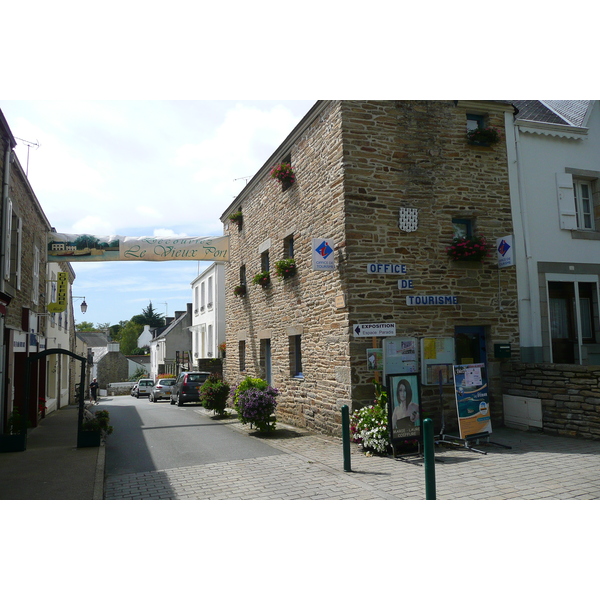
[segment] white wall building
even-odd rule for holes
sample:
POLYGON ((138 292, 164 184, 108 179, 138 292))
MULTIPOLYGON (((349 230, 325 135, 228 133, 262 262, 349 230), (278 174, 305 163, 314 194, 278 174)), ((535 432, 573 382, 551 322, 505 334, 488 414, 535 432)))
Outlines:
POLYGON ((225 341, 225 263, 213 263, 191 283, 193 296, 192 324, 191 328, 192 336, 192 353, 194 361, 198 359, 219 358, 219 344, 225 341))
POLYGON ((600 278, 600 106, 598 101, 512 101, 519 111, 515 118, 515 141, 508 148, 511 171, 511 191, 518 287, 521 354, 523 362, 549 362, 571 364, 600 364, 599 282, 600 278))
POLYGON ((164 328, 154 329, 155 336, 150 343, 150 377, 154 379, 163 374, 177 375, 184 361, 192 353, 192 345, 190 332, 192 319, 192 304, 188 302, 186 311, 176 311, 174 319, 164 328))

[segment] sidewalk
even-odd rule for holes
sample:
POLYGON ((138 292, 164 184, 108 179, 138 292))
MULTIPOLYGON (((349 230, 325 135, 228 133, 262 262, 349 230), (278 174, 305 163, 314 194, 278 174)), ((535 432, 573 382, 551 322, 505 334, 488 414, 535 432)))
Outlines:
POLYGON ((67 406, 51 413, 39 422, 39 426, 29 431, 27 439, 27 449, 23 452, 0 453, 0 500, 84 500, 103 499, 103 487, 105 447, 87 448, 77 448, 77 434, 78 406, 67 406))

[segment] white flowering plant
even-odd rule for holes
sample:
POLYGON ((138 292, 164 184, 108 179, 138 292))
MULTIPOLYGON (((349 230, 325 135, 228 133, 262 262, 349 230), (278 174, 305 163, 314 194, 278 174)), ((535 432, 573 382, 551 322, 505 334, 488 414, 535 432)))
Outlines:
POLYGON ((353 412, 350 419, 350 429, 352 441, 362 445, 363 450, 368 452, 372 451, 378 454, 387 454, 390 444, 388 420, 387 395, 380 384, 375 383, 377 400, 375 404, 364 407, 353 412))

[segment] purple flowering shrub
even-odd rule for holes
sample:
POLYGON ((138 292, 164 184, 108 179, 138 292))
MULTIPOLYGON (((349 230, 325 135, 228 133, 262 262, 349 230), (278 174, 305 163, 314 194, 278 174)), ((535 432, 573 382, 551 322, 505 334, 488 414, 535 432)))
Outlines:
POLYGON ((279 392, 262 380, 248 378, 253 382, 257 382, 257 387, 251 387, 248 381, 244 380, 234 392, 235 401, 234 405, 238 414, 240 421, 244 424, 254 425, 260 432, 269 432, 274 430, 276 419, 274 414, 277 404, 276 397, 279 392))

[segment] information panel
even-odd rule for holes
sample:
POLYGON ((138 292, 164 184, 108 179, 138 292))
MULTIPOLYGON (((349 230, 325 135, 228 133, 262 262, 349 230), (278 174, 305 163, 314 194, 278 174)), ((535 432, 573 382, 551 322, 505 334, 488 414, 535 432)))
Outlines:
POLYGON ((470 436, 492 433, 490 409, 488 398, 488 387, 485 364, 478 363, 466 365, 454 365, 453 371, 460 437, 465 440, 470 436))
POLYGON ((423 385, 439 385, 440 374, 442 378, 442 385, 451 385, 453 382, 453 376, 452 367, 455 361, 455 351, 454 338, 441 338, 427 337, 421 339, 421 381, 423 385))
POLYGON ((421 438, 421 407, 418 374, 410 374, 402 373, 388 375, 386 381, 388 400, 389 428, 392 443, 410 440, 417 440, 421 438))
POLYGON ((388 337, 383 340, 383 373, 384 381, 388 373, 418 373, 418 342, 417 338, 409 337, 388 337))

